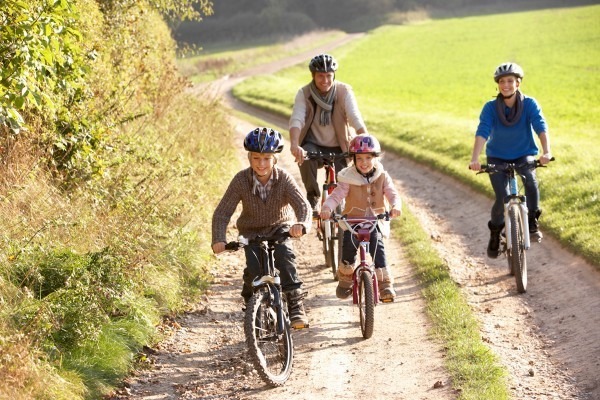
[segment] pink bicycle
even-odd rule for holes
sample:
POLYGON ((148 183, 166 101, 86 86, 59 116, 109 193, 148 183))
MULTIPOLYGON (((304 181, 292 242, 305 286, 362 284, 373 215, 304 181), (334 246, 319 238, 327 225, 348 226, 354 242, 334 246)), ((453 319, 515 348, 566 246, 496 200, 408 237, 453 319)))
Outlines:
POLYGON ((361 330, 363 338, 367 339, 372 336, 374 328, 374 311, 375 307, 380 301, 378 293, 379 291, 373 260, 369 257, 369 247, 371 234, 376 228, 379 220, 384 220, 389 221, 391 217, 388 212, 371 217, 351 218, 337 214, 332 213, 331 218, 338 223, 341 229, 350 231, 359 241, 359 253, 360 261, 353 273, 353 304, 358 305, 361 330))

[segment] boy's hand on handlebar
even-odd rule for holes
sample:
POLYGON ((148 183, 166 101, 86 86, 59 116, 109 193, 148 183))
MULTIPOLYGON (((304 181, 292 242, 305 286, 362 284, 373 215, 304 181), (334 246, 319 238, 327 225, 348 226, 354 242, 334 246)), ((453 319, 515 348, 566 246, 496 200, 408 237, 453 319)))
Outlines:
POLYGON ((289 231, 290 236, 294 238, 298 238, 302 236, 305 232, 305 227, 301 224, 294 224, 296 225, 292 225, 289 231))
POLYGON ((326 220, 330 218, 331 216, 331 211, 329 208, 325 207, 324 206, 321 210, 320 214, 320 218, 324 220, 326 220))
POLYGON ((225 251, 225 247, 226 243, 224 242, 217 242, 212 245, 212 249, 215 254, 218 254, 225 251))

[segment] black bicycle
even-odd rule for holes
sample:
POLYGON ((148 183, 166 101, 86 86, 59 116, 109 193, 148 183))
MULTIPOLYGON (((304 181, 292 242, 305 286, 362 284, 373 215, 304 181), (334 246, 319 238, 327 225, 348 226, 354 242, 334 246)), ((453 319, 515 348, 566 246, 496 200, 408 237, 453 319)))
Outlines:
MULTIPOLYGON (((343 232, 334 220, 323 220, 319 217, 316 217, 317 221, 317 234, 323 245, 323 253, 325 258, 326 264, 331 270, 334 280, 338 281, 337 272, 338 266, 341 261, 341 252, 343 237, 343 232)), ((343 159, 348 157, 348 153, 338 153, 306 152, 305 160, 315 160, 323 163, 325 170, 325 181, 323 184, 320 204, 322 205, 337 185, 337 173, 335 167, 335 161, 343 159)), ((342 212, 342 204, 339 204, 334 211, 340 215, 342 212)))
MULTIPOLYGON (((509 179, 509 194, 505 201, 504 207, 505 225, 501 233, 500 240, 500 251, 506 255, 508 261, 509 273, 515 276, 517 289, 518 293, 524 293, 527 289, 527 263, 526 252, 530 247, 530 241, 528 211, 526 204, 526 197, 519 194, 519 189, 517 177, 518 171, 527 168, 535 168, 544 167, 537 159, 519 164, 511 163, 481 165, 481 170, 476 174, 485 173, 503 173, 507 175, 509 179)), ((553 157, 550 161, 554 161, 553 157)))
POLYGON ((226 243, 226 250, 233 251, 250 244, 259 246, 255 254, 263 270, 262 276, 257 277, 252 284, 254 294, 247 302, 244 320, 244 328, 246 344, 253 363, 263 381, 273 387, 282 386, 290 376, 292 369, 294 351, 287 302, 282 290, 279 273, 274 264, 274 247, 276 243, 281 243, 291 236, 287 230, 270 237, 258 237, 249 241, 242 237, 237 241, 226 243))

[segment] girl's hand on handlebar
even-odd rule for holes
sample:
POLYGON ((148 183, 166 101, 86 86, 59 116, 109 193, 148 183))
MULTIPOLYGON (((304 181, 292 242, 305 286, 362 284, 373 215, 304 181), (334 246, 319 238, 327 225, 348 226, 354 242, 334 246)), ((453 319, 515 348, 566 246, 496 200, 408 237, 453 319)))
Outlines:
POLYGON ((400 217, 402 213, 402 209, 392 208, 389 213, 390 217, 400 217))
POLYGON ((325 207, 324 206, 321 210, 320 214, 320 218, 324 220, 326 220, 330 218, 331 216, 331 211, 329 208, 325 207))
POLYGON ((225 251, 225 247, 226 243, 224 242, 217 242, 212 245, 212 249, 215 254, 218 254, 225 251))
POLYGON ((302 236, 305 232, 305 229, 303 225, 301 224, 296 224, 292 226, 291 227, 289 231, 290 236, 294 238, 298 238, 302 236))

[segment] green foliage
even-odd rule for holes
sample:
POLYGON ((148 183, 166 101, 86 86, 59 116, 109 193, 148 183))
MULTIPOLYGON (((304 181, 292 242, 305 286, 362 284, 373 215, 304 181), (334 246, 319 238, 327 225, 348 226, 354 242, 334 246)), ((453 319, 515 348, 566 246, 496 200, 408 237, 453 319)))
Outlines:
POLYGON ((78 255, 69 250, 47 253, 32 253, 30 257, 16 262, 11 269, 13 283, 32 296, 13 317, 18 326, 36 336, 40 343, 46 343, 62 354, 78 347, 81 342, 97 340, 102 327, 108 319, 129 314, 127 299, 131 298, 135 288, 134 279, 126 273, 126 267, 120 259, 106 250, 101 252, 83 255, 78 255))
MULTIPOLYGON (((494 68, 502 62, 509 60, 520 63, 525 70, 525 78, 521 87, 524 93, 536 98, 542 106, 549 125, 553 153, 557 161, 539 172, 543 213, 541 221, 543 228, 596 265, 600 259, 600 242, 596 240, 600 223, 600 170, 594 150, 600 146, 600 96, 595 88, 600 86, 597 61, 600 57, 600 47, 594 45, 600 36, 597 21, 600 16, 600 6, 588 6, 434 21, 408 26, 385 26, 376 30, 363 40, 335 52, 341 65, 335 77, 352 85, 370 131, 377 135, 386 149, 430 165, 487 193, 491 193, 488 180, 474 174, 466 168, 470 159, 479 114, 484 103, 495 96, 496 86, 492 78, 494 68), (505 27, 511 25, 511 34, 507 40, 498 42, 498 38, 507 37, 505 27)), ((310 79, 304 64, 271 76, 246 80, 234 90, 235 95, 254 104, 270 103, 270 108, 290 110, 291 91, 310 79)))
POLYGON ((0 107, 5 116, 0 122, 0 232, 0 242, 5 250, 0 255, 0 347, 0 397, 17 399, 65 399, 100 398, 129 371, 141 346, 151 345, 160 316, 184 311, 207 285, 211 263, 208 224, 211 208, 223 191, 219 172, 229 170, 227 153, 212 150, 230 148, 228 134, 213 136, 226 125, 218 104, 202 102, 183 93, 188 83, 176 73, 174 43, 164 19, 195 18, 210 11, 207 1, 33 1, 8 0, 0 6, 0 50, 11 57, 1 58, 0 107), (204 173, 215 166, 219 171, 204 173))
POLYGON ((0 126, 4 124, 13 134, 17 134, 27 125, 21 113, 29 108, 40 110, 50 118, 58 114, 64 105, 56 97, 63 97, 63 103, 75 102, 82 95, 86 88, 82 79, 85 73, 85 65, 82 61, 82 55, 77 43, 81 36, 75 25, 77 16, 76 9, 65 0, 51 2, 40 0, 27 1, 5 0, 0 10, 0 53, 4 54, 0 61, 0 126))

